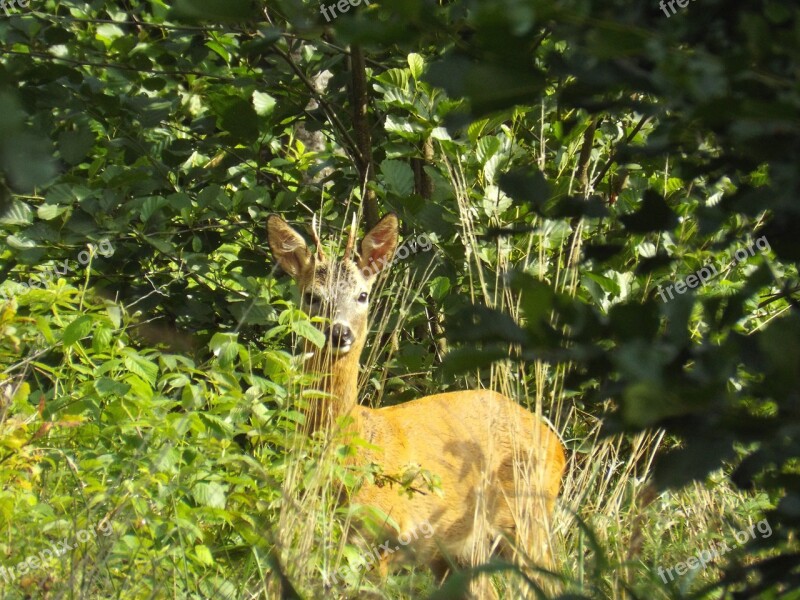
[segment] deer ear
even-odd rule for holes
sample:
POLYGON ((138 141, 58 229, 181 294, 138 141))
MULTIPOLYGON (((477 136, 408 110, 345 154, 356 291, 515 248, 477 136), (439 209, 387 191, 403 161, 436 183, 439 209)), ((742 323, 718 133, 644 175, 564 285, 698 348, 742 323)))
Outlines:
POLYGON ((278 215, 270 215, 267 220, 268 242, 275 259, 284 271, 295 279, 308 268, 312 261, 311 253, 304 239, 278 215))
POLYGON ((366 234, 360 245, 360 257, 358 265, 364 275, 369 279, 375 276, 390 264, 395 252, 398 241, 398 217, 393 213, 388 213, 366 234))

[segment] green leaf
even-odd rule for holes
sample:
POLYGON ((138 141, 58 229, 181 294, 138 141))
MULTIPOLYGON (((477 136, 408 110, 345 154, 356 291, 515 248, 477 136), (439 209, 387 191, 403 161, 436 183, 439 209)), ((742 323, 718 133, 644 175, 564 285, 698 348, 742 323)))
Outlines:
POLYGON ((598 285, 603 291, 617 297, 620 295, 620 288, 618 282, 600 274, 587 271, 584 273, 584 277, 588 278, 598 285))
POLYGON ((424 70, 425 63, 423 58, 420 54, 412 53, 408 55, 408 62, 410 69, 412 77, 416 80, 421 76, 424 70))
POLYGON ((158 238, 146 235, 142 236, 145 241, 164 254, 170 256, 175 249, 171 243, 167 240, 163 240, 158 238))
POLYGON ((215 41, 206 41, 206 46, 217 54, 227 63, 229 63, 231 58, 230 54, 224 46, 219 43, 215 41))
POLYGON ((192 489, 192 494, 195 499, 200 505, 210 507, 224 509, 226 502, 226 493, 227 487, 215 482, 202 482, 196 484, 192 489))
POLYGON ((532 205, 537 212, 544 213, 546 204, 552 194, 550 186, 542 172, 537 169, 524 170, 520 169, 502 175, 499 180, 499 186, 505 193, 518 202, 526 202, 532 205))
POLYGON ((48 320, 41 316, 36 318, 37 329, 42 335, 49 344, 56 344, 56 339, 49 324, 48 320))
POLYGON ((258 115, 263 117, 271 115, 276 105, 276 101, 274 97, 269 94, 264 92, 254 91, 252 95, 252 99, 255 110, 258 115))
POLYGON ((431 280, 430 285, 431 294, 434 300, 439 301, 443 300, 451 289, 451 283, 448 277, 439 276, 431 280))
POLYGON ((9 235, 6 239, 6 241, 10 247, 21 250, 33 248, 37 248, 37 243, 33 240, 23 235, 9 235))
POLYGON ((68 347, 74 344, 79 340, 88 335, 92 328, 93 320, 89 315, 83 315, 71 322, 64 330, 62 340, 65 347, 68 347))
POLYGON ((480 139, 477 144, 475 151, 477 159, 480 165, 485 165, 487 161, 501 149, 501 142, 497 137, 491 136, 487 136, 480 139))
POLYGON ((486 188, 482 203, 484 211, 487 216, 499 218, 502 213, 510 207, 512 202, 510 198, 495 186, 491 185, 486 188))
POLYGON ((209 344, 210 349, 219 360, 222 367, 230 367, 238 354, 240 347, 237 341, 238 336, 234 333, 216 333, 212 338, 209 344))
POLYGON ((113 338, 113 331, 108 327, 101 325, 94 332, 92 343, 92 347, 95 352, 101 352, 107 349, 110 345, 113 338))
POLYGON ((21 104, 16 94, 7 89, 0 90, 0 114, 4 115, 0 122, 0 139, 22 129, 26 116, 21 104))
POLYGON ((131 386, 129 384, 111 379, 107 377, 101 377, 95 381, 93 386, 97 392, 103 396, 112 395, 123 396, 129 392, 131 386))
POLYGON ((677 215, 671 210, 661 195, 652 190, 646 190, 639 210, 632 214, 620 216, 620 219, 627 230, 636 233, 645 233, 657 231, 667 231, 673 229, 678 223, 677 215))
POLYGON ((234 432, 234 426, 220 417, 209 413, 200 413, 199 416, 201 421, 211 430, 221 436, 232 436, 234 432))
POLYGON ((51 220, 70 210, 70 206, 66 206, 51 204, 41 204, 36 211, 39 218, 46 221, 51 220))
POLYGON ((157 456, 153 458, 152 465, 158 472, 167 473, 175 473, 175 467, 179 462, 181 457, 181 453, 171 446, 166 446, 159 452, 157 456))
POLYGON ((0 141, 0 165, 12 187, 21 192, 33 191, 38 187, 49 183, 57 173, 56 164, 50 149, 50 142, 41 137, 28 132, 21 132, 0 141))
POLYGON ((412 169, 407 163, 396 160, 385 159, 381 164, 380 167, 387 189, 396 195, 402 197, 410 196, 413 192, 414 182, 414 177, 412 169))
MULTIPOLYGON (((213 598, 219 600, 237 600, 241 595, 234 584, 227 580, 213 575, 212 577, 204 579, 200 582, 200 588, 205 598, 213 598)), ((290 596, 293 598, 296 596, 290 596)))
POLYGON ((147 222, 153 215, 157 213, 166 206, 169 206, 168 200, 161 196, 150 196, 145 198, 140 211, 140 217, 143 222, 147 222))
POLYGON ((294 319, 290 325, 290 329, 299 336, 309 341, 318 348, 323 348, 325 341, 325 335, 309 321, 300 319, 294 319))
POLYGON ((14 200, 9 209, 4 213, 0 219, 0 223, 7 225, 27 225, 33 223, 33 212, 28 204, 19 200, 14 200))
POLYGON ((96 29, 96 38, 101 41, 102 41, 108 45, 116 39, 124 35, 123 30, 117 25, 109 23, 105 23, 97 26, 96 29))
POLYGON ((70 205, 78 198, 76 197, 74 187, 66 184, 58 184, 49 188, 45 197, 45 204, 70 205))
POLYGON ((236 96, 217 97, 212 103, 212 107, 218 116, 217 123, 220 128, 231 134, 236 140, 246 144, 251 143, 257 139, 259 134, 259 128, 258 115, 252 103, 236 96))
POLYGON ((161 90, 166 87, 167 83, 166 79, 159 77, 150 77, 143 81, 142 84, 143 88, 149 91, 157 91, 161 90))
POLYGON ((81 128, 75 131, 68 131, 61 133, 58 139, 58 148, 62 159, 66 162, 72 165, 80 163, 87 155, 94 145, 95 140, 95 136, 90 130, 81 128))
POLYGON ((207 546, 201 544, 194 547, 194 552, 197 559, 200 563, 205 565, 210 566, 214 565, 214 560, 210 550, 207 546))
POLYGON ((159 369, 157 365, 139 354, 134 350, 130 348, 123 348, 124 360, 124 364, 129 371, 137 375, 147 382, 152 386, 155 384, 159 369))
POLYGON ((409 72, 404 69, 393 68, 387 70, 376 77, 376 79, 380 82, 404 91, 408 91, 409 81, 409 72))

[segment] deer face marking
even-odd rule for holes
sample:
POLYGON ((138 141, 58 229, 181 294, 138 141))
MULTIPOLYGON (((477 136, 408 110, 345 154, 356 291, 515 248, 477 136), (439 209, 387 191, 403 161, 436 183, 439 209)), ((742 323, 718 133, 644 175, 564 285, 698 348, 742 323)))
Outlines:
POLYGON ((356 341, 366 336, 368 325, 368 316, 369 294, 373 282, 362 276, 355 262, 351 261, 343 261, 338 264, 314 261, 313 270, 308 277, 299 281, 301 296, 301 306, 306 313, 312 316, 322 316, 329 322, 324 331, 326 335, 326 348, 336 355, 349 353, 356 341))

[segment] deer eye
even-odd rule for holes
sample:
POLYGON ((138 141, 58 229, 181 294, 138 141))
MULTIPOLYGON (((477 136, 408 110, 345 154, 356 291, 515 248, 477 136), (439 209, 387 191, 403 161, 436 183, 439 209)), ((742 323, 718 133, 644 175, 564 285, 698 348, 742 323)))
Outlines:
POLYGON ((305 292, 303 296, 304 303, 310 306, 321 303, 320 297, 315 294, 311 292, 305 292))
POLYGON ((361 303, 366 303, 368 300, 368 295, 366 292, 362 292, 358 297, 358 302, 361 303))

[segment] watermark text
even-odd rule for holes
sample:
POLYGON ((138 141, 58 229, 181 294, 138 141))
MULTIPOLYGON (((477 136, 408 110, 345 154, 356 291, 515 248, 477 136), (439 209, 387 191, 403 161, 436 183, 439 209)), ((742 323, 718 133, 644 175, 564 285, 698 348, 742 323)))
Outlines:
POLYGON ((410 530, 399 535, 396 540, 397 544, 393 544, 390 539, 381 544, 362 554, 361 559, 352 565, 348 564, 344 564, 336 571, 332 575, 327 577, 327 581, 329 585, 337 584, 340 578, 345 579, 349 571, 357 575, 362 571, 367 572, 373 569, 382 560, 400 550, 402 546, 408 545, 411 541, 419 539, 419 532, 426 540, 434 535, 434 529, 428 520, 419 523, 417 527, 410 530))
POLYGON ((85 529, 77 531, 72 544, 65 539, 51 544, 51 548, 45 548, 38 553, 30 555, 15 565, 0 566, 0 580, 11 584, 19 577, 35 571, 47 568, 52 559, 61 557, 68 552, 87 542, 101 532, 107 538, 112 532, 112 526, 110 521, 102 521, 98 526, 96 531, 85 529))
MULTIPOLYGON (((693 289, 704 286, 709 281, 718 275, 717 267, 710 263, 693 274, 689 275, 683 280, 667 286, 663 288, 659 286, 656 291, 660 296, 663 302, 667 302, 665 291, 669 296, 669 301, 675 298, 673 291, 683 295, 688 289, 693 289)), ((739 248, 732 255, 729 262, 734 266, 742 262, 755 255, 756 248, 763 253, 771 249, 766 236, 761 236, 746 248, 739 248)))
MULTIPOLYGON (((718 557, 722 556, 732 550, 724 540, 718 547, 701 551, 695 556, 690 557, 686 561, 678 563, 672 567, 666 569, 659 567, 657 571, 665 584, 669 581, 674 581, 675 576, 673 570, 679 577, 694 569, 701 569, 718 557)), ((734 536, 738 545, 744 545, 748 540, 756 538, 756 529, 761 535, 762 539, 772 536, 772 529, 766 518, 757 523, 751 524, 749 528, 741 531, 737 531, 734 536)))

